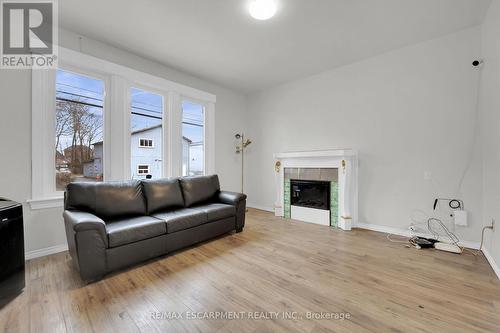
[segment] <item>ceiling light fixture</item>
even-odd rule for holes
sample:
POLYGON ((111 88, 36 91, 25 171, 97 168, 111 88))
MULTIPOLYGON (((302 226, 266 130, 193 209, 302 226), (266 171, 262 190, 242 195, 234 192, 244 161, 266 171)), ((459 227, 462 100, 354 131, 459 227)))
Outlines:
POLYGON ((277 10, 276 0, 253 0, 250 4, 249 9, 250 15, 254 18, 258 20, 265 20, 269 19, 274 16, 277 10))

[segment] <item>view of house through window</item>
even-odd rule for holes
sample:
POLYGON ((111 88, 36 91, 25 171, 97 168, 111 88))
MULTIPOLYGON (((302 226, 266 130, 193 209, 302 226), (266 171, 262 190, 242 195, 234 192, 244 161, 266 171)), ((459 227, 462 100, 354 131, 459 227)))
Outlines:
POLYGON ((162 156, 163 134, 162 124, 163 112, 163 96, 135 88, 131 88, 131 175, 133 179, 158 178, 162 178, 162 156))
POLYGON ((55 142, 56 190, 63 191, 68 183, 74 181, 103 181, 103 113, 105 84, 102 80, 62 70, 57 70, 56 77, 56 109, 55 142))
POLYGON ((143 165, 139 164, 137 168, 137 171, 138 175, 146 175, 150 173, 149 166, 150 165, 143 165))
POLYGON ((195 176, 204 174, 204 105, 194 103, 187 101, 183 101, 182 106, 182 176, 195 176))

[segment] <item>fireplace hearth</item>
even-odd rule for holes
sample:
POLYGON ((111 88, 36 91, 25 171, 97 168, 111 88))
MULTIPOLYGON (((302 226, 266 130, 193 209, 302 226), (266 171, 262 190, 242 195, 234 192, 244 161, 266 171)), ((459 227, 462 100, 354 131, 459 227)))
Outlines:
POLYGON ((295 180, 293 179, 289 181, 291 186, 290 193, 290 199, 291 205, 296 206, 325 210, 330 210, 330 182, 325 181, 303 180, 295 180))

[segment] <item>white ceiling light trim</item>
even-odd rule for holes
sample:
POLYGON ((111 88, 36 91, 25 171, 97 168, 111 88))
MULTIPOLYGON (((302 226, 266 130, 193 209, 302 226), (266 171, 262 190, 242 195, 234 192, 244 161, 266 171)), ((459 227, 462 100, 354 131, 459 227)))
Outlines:
POLYGON ((249 8, 249 12, 252 17, 258 20, 266 20, 272 18, 276 13, 277 9, 277 5, 275 0, 253 0, 250 4, 249 8))

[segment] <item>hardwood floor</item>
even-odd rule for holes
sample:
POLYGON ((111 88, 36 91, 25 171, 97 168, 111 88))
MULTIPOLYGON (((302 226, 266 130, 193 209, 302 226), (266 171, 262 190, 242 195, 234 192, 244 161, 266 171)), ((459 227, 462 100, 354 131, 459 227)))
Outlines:
POLYGON ((0 332, 156 332, 448 332, 500 332, 500 284, 484 257, 466 252, 460 255, 428 250, 418 250, 389 242, 384 234, 362 230, 346 232, 321 226, 275 218, 272 214, 251 209, 247 216, 247 225, 242 233, 229 235, 112 275, 96 283, 84 285, 71 265, 71 260, 67 252, 29 261, 26 272, 27 286, 24 292, 0 311, 0 332), (307 319, 307 312, 326 315, 333 313, 351 315, 348 319, 307 319), (240 315, 238 319, 219 318, 206 320, 186 317, 205 315, 240 315))

